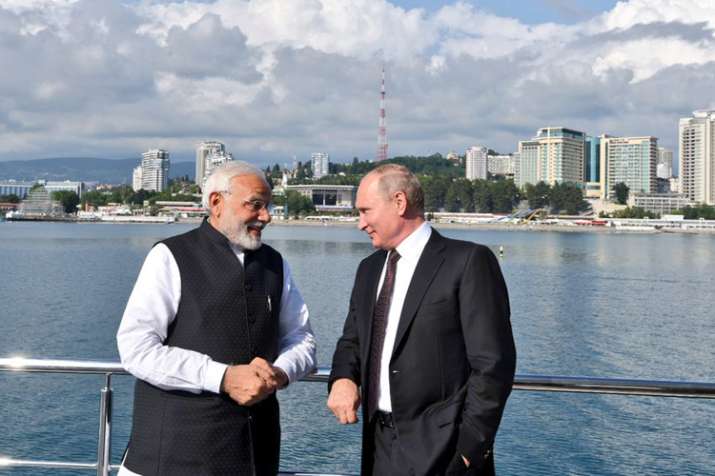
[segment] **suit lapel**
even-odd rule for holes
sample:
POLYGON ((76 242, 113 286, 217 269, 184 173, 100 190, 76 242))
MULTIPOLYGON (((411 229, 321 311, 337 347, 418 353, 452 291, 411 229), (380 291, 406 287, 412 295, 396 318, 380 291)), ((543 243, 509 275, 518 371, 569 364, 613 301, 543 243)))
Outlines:
POLYGON ((401 341, 404 337, 411 323, 414 318, 424 296, 444 260, 442 253, 444 247, 443 238, 436 230, 432 229, 432 233, 428 242, 425 247, 415 270, 406 295, 397 330, 393 353, 398 349, 401 341))

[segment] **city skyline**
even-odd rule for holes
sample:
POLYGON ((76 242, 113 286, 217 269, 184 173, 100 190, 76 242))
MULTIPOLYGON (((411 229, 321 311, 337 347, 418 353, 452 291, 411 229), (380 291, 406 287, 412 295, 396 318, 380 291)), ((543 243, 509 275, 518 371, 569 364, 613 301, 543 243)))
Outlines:
POLYGON ((386 63, 391 156, 442 154, 481 143, 503 153, 515 152, 518 141, 530 136, 537 127, 561 125, 594 135, 653 136, 678 156, 678 120, 695 110, 715 108, 709 85, 715 78, 715 3, 705 0, 691 0, 687 9, 673 0, 572 2, 463 2, 355 0, 339 8, 308 1, 141 3, 0 0, 0 15, 6 19, 4 32, 16 47, 0 47, 0 59, 13 66, 0 85, 5 101, 0 106, 0 160, 77 156, 130 157, 138 151, 157 147, 172 151, 173 161, 189 161, 194 157, 195 143, 218 136, 237 157, 264 165, 287 162, 294 154, 306 160, 314 150, 326 150, 335 163, 374 157, 376 91, 382 62, 386 63))

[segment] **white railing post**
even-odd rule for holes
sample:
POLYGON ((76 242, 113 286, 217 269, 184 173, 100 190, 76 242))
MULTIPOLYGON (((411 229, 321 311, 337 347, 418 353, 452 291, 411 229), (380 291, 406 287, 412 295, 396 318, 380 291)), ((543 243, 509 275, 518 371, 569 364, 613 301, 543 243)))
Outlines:
POLYGON ((97 476, 109 476, 110 472, 111 446, 111 431, 112 409, 111 373, 106 373, 105 387, 100 391, 100 397, 99 433, 97 451, 97 476))

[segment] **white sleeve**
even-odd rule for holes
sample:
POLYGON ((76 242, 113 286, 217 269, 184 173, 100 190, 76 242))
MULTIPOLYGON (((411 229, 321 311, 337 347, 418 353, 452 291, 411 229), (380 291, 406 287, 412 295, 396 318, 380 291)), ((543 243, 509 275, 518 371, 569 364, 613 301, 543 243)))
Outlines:
POLYGON ((316 348, 315 339, 310 325, 308 309, 292 278, 289 267, 285 259, 283 259, 284 278, 279 321, 279 332, 280 336, 279 355, 274 364, 285 372, 291 383, 310 373, 316 366, 316 348))
POLYGON ((196 393, 207 391, 218 393, 227 365, 215 362, 208 355, 185 349, 164 345, 169 326, 175 318, 181 295, 181 280, 178 266, 168 247, 160 243, 153 247, 146 258, 129 299, 117 335, 117 343, 122 365, 129 372, 138 378, 165 390, 181 390, 196 393))

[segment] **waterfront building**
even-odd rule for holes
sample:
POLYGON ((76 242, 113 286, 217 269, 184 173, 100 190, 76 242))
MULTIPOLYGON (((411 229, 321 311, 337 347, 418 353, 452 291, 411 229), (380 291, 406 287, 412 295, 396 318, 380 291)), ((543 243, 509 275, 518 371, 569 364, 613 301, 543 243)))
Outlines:
POLYGON ((140 190, 142 186, 142 166, 140 165, 133 169, 132 182, 132 189, 136 192, 140 190))
POLYGON ((691 201, 715 206, 715 110, 708 111, 695 111, 692 117, 679 119, 679 166, 680 192, 687 196, 691 201))
POLYGON ((597 137, 587 136, 585 140, 584 157, 584 182, 600 182, 600 145, 601 137, 597 137))
POLYGON ((308 185, 287 185, 284 191, 295 191, 311 200, 317 211, 337 211, 348 212, 352 211, 354 207, 357 187, 352 185, 326 185, 310 184, 308 185))
POLYGON ((640 193, 645 194, 657 193, 656 171, 657 151, 657 138, 650 136, 628 137, 610 137, 603 134, 600 141, 600 168, 601 198, 605 200, 615 200, 614 186, 619 183, 624 183, 628 186, 630 194, 640 193))
POLYGON ((503 155, 489 155, 487 158, 487 171, 489 175, 496 176, 502 176, 506 178, 513 178, 515 173, 515 159, 513 154, 507 154, 503 155))
POLYGON ((0 196, 5 195, 15 195, 22 199, 26 198, 31 188, 37 183, 28 181, 5 180, 0 182, 0 196))
POLYGON ((206 160, 208 156, 225 155, 226 151, 223 143, 216 141, 203 141, 197 146, 195 164, 195 183, 201 187, 202 187, 208 174, 206 170, 207 165, 206 160))
POLYGON ((673 193, 682 193, 681 189, 680 188, 680 180, 678 177, 674 177, 669 179, 670 187, 670 191, 673 193))
POLYGON ((649 212, 661 215, 668 214, 681 209, 687 206, 692 206, 695 204, 682 194, 672 193, 657 193, 653 194, 633 194, 633 206, 642 208, 649 212))
POLYGON ((486 180, 488 170, 487 163, 488 149, 485 147, 476 145, 466 149, 465 160, 465 175, 468 180, 475 180, 477 179, 486 180))
POLYGON ((76 181, 47 181, 43 183, 48 192, 51 194, 58 191, 71 191, 77 194, 81 198, 85 190, 85 186, 84 182, 76 181))
POLYGON ((669 149, 662 147, 658 147, 657 154, 657 161, 656 172, 657 178, 669 180, 673 177, 673 151, 669 149))
POLYGON ((28 217, 56 217, 64 214, 64 209, 60 202, 51 199, 50 192, 43 186, 39 186, 28 193, 27 197, 21 202, 18 208, 18 213, 23 216, 28 217))
POLYGON ((141 188, 147 191, 153 191, 162 192, 168 187, 169 166, 170 164, 168 151, 161 149, 152 149, 142 154, 142 184, 141 188))
POLYGON ((590 182, 585 182, 583 187, 584 197, 587 199, 600 199, 601 195, 601 182, 594 182, 588 181, 590 182))
POLYGON ((585 133, 562 127, 546 127, 538 130, 536 135, 533 139, 519 142, 519 158, 515 168, 517 185, 522 187, 528 183, 534 184, 542 181, 551 184, 567 182, 582 184, 584 176, 584 163, 585 133))
POLYGON ((231 153, 227 153, 223 150, 213 152, 206 156, 205 161, 204 179, 200 185, 202 189, 207 179, 211 174, 215 168, 229 161, 233 161, 233 157, 231 153))
POLYGON ((311 162, 313 173, 313 178, 318 179, 324 176, 329 174, 329 154, 321 152, 315 152, 311 154, 311 162))

